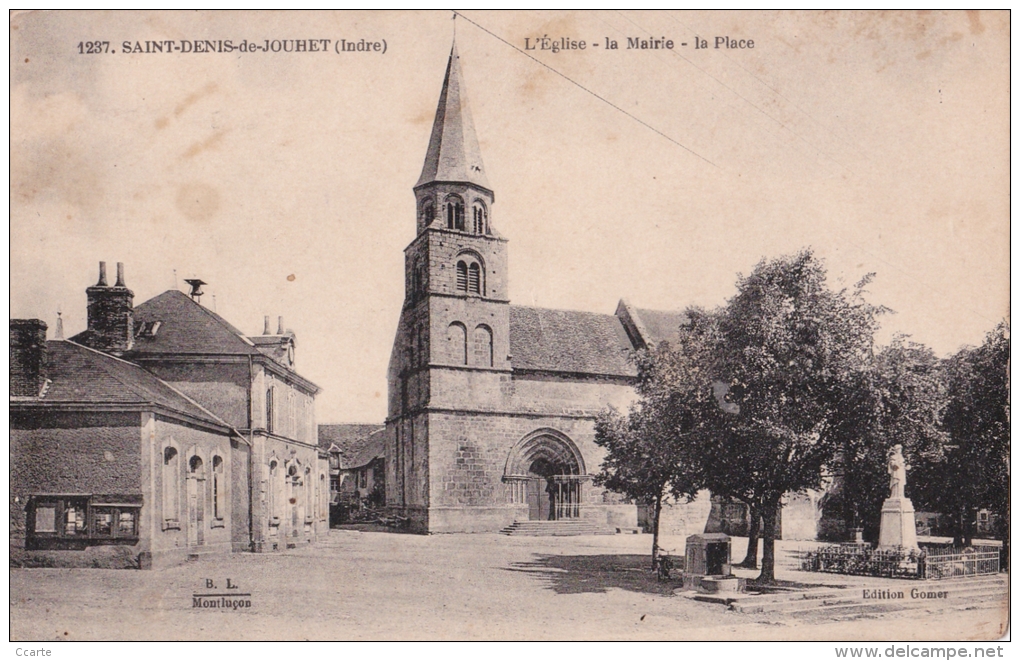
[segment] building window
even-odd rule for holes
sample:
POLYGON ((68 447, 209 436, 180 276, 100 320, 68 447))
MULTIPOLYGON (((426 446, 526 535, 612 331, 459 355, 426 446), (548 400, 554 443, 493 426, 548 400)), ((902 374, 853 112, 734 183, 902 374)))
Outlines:
POLYGON ((448 328, 447 343, 447 355, 449 360, 454 364, 467 365, 466 327, 459 322, 452 322, 448 328))
POLYGON ((418 300, 424 296, 427 290, 427 271, 421 259, 416 257, 412 270, 411 295, 412 300, 418 300))
POLYGON ((480 294, 483 292, 482 279, 482 272, 480 264, 476 261, 469 259, 458 261, 456 268, 456 282, 457 290, 461 292, 476 294, 480 294))
POLYGON ((491 367, 493 363, 492 338, 492 332, 487 326, 481 325, 474 330, 473 337, 473 343, 474 365, 481 366, 491 367))
POLYGON ((483 202, 476 200, 473 206, 473 222, 472 231, 476 234, 487 234, 487 216, 486 209, 483 202))
POLYGON ((465 230, 464 207, 464 202, 458 195, 451 195, 446 199, 447 225, 449 229, 465 230))
POLYGON ((435 203, 431 198, 427 198, 422 202, 421 209, 421 218, 423 226, 429 226, 433 221, 435 217, 435 203))
POLYGON ((180 529, 180 502, 181 488, 180 484, 181 474, 180 458, 177 449, 173 447, 167 447, 164 451, 162 500, 163 530, 180 529))
POLYGON ((273 398, 274 392, 272 387, 266 390, 266 428, 267 432, 272 433, 274 432, 274 403, 273 398))
POLYGON ((359 489, 367 489, 367 469, 363 468, 359 472, 359 489))
POLYGON ((280 523, 280 510, 282 507, 283 493, 283 474, 276 459, 272 459, 269 465, 269 482, 267 486, 267 505, 266 509, 269 516, 270 534, 276 534, 275 529, 280 523))
POLYGON ((292 438, 297 438, 297 422, 296 407, 295 394, 293 390, 288 390, 288 424, 289 428, 285 431, 292 438))
POLYGON ((471 263, 468 267, 468 293, 481 294, 481 280, 480 267, 478 263, 471 263))
POLYGON ((111 544, 135 544, 138 540, 138 516, 141 505, 141 495, 111 496, 74 495, 64 496, 40 495, 30 497, 26 525, 26 547, 30 550, 59 549, 72 550, 82 550, 89 546, 111 544))
POLYGON ((212 492, 214 523, 214 527, 218 521, 222 526, 225 511, 224 504, 225 499, 223 477, 223 459, 219 456, 213 456, 212 492))

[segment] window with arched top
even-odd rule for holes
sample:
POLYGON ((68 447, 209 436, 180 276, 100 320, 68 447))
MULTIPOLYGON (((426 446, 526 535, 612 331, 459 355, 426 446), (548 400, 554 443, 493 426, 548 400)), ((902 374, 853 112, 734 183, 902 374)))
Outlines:
POLYGON ((275 459, 269 460, 269 477, 265 492, 265 510, 269 515, 269 524, 279 524, 279 520, 273 522, 272 518, 280 516, 277 510, 278 505, 277 502, 281 496, 278 486, 281 482, 281 471, 279 471, 279 463, 275 459))
POLYGON ((483 294, 484 290, 483 275, 481 265, 474 259, 469 257, 465 257, 458 261, 456 267, 456 280, 457 290, 461 292, 475 294, 483 294))
POLYGON ((214 455, 212 462, 212 490, 213 512, 214 519, 221 520, 224 518, 224 513, 225 509, 224 505, 225 499, 223 477, 223 460, 220 456, 214 455))
POLYGON ((421 205, 421 220, 423 225, 426 226, 430 225, 433 221, 435 217, 435 202, 430 198, 426 198, 421 205))
POLYGON ((487 213, 486 208, 484 204, 481 200, 476 200, 473 205, 472 212, 472 231, 476 234, 488 234, 487 213))
POLYGON ((473 364, 478 366, 492 367, 493 361, 492 332, 490 328, 484 325, 478 325, 473 333, 473 364))
POLYGON ((180 482, 181 476, 180 457, 176 448, 172 447, 165 447, 163 455, 163 494, 162 511, 164 522, 164 529, 179 527, 180 509, 180 482))
POLYGON ((447 227, 450 229, 465 230, 465 208, 463 200, 459 195, 451 195, 446 198, 447 227))
POLYGON ((427 270, 421 258, 416 258, 412 267, 412 274, 411 291, 413 300, 417 300, 423 297, 427 290, 427 270))
POLYGON ((466 327, 459 322, 454 322, 449 325, 447 335, 447 356, 449 361, 455 364, 463 365, 467 365, 467 346, 466 327))

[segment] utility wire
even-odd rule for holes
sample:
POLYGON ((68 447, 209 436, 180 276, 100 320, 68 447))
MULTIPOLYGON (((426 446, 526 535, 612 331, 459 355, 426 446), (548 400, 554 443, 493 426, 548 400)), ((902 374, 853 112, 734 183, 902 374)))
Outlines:
POLYGON ((545 63, 469 18, 463 14, 454 10, 454 14, 462 18, 476 27, 534 61, 594 97, 637 122, 655 133, 714 167, 719 168, 719 166, 673 138, 624 109, 545 63))

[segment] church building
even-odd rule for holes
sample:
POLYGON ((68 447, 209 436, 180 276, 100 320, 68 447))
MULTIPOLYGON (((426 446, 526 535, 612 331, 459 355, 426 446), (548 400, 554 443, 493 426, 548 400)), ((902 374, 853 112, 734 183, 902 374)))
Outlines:
POLYGON ((419 533, 497 531, 519 521, 557 521, 559 527, 573 523, 593 531, 637 526, 637 507, 591 483, 604 455, 594 441, 594 416, 609 404, 624 409, 634 397, 635 367, 627 360, 630 352, 674 335, 682 314, 636 309, 621 301, 614 315, 511 305, 509 298, 508 239, 499 233, 494 210, 495 194, 486 174, 468 105, 456 45, 451 52, 421 176, 415 186, 417 236, 405 250, 406 292, 388 372, 389 394, 386 427, 387 503, 419 533))
MULTIPOLYGON (((386 500, 394 514, 407 518, 410 530, 422 533, 508 531, 525 524, 530 534, 589 533, 636 527, 647 519, 635 504, 592 484, 605 452, 594 443, 594 419, 608 404, 623 410, 635 399, 636 367, 628 360, 632 352, 676 337, 683 313, 638 309, 621 299, 613 315, 512 305, 509 298, 508 241, 497 229, 494 191, 487 177, 468 105, 456 44, 451 51, 421 175, 414 188, 417 234, 405 251, 405 297, 388 369, 388 411, 385 434, 386 500)), ((747 507, 712 497, 706 492, 691 504, 674 503, 663 512, 662 531, 682 535, 704 532, 747 533, 747 507)), ((780 538, 815 539, 821 518, 820 493, 787 496, 780 514, 780 538)))

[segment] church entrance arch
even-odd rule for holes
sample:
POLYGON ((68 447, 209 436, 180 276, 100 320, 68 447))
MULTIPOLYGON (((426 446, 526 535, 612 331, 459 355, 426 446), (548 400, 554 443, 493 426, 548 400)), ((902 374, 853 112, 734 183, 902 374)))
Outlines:
POLYGON ((508 499, 511 504, 527 505, 528 520, 553 520, 579 518, 582 495, 582 480, 587 477, 583 459, 575 444, 565 435, 553 429, 541 429, 529 434, 512 449, 508 458, 503 479, 507 485, 508 499))

